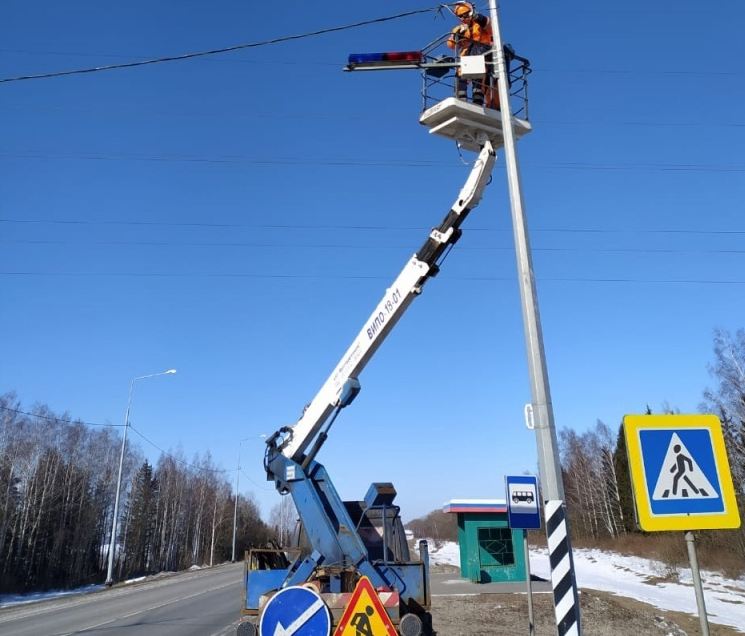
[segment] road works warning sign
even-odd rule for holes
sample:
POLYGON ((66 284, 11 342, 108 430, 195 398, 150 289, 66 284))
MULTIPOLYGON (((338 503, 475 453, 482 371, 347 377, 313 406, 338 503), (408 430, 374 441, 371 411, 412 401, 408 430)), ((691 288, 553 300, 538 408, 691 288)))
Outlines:
POLYGON ((397 636, 397 632, 383 606, 369 579, 363 576, 358 582, 336 630, 333 636, 397 636))
POLYGON ((740 521, 720 421, 715 415, 629 415, 624 418, 624 429, 638 522, 642 530, 654 531, 738 528, 740 521))

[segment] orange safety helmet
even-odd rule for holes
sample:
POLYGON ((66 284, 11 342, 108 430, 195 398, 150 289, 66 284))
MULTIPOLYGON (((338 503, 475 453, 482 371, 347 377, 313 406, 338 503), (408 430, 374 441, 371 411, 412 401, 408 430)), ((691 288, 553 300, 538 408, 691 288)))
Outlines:
POLYGON ((472 17, 474 13, 474 8, 472 4, 468 2, 460 2, 455 5, 453 12, 460 19, 468 19, 472 17))

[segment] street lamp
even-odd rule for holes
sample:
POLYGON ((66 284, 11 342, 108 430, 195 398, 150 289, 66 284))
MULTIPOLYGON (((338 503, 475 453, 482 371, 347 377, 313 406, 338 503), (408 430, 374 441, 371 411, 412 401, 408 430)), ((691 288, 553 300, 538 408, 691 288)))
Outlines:
MULTIPOLYGON (((239 485, 240 463, 240 447, 243 442, 253 440, 254 440, 253 436, 239 440, 238 455, 238 460, 236 472, 236 485, 235 490, 234 513, 232 547, 232 554, 231 561, 233 564, 236 560, 236 540, 237 518, 237 509, 239 485)), ((267 438, 266 434, 262 433, 257 437, 262 438, 267 438)))
POLYGON ((108 567, 105 585, 110 586, 113 584, 113 561, 115 546, 117 522, 123 464, 127 436, 127 432, 129 425, 129 418, 134 387, 136 381, 157 376, 175 374, 177 369, 169 369, 165 371, 133 378, 130 383, 128 399, 125 417, 124 429, 120 455, 117 484, 110 542, 108 558, 108 567))

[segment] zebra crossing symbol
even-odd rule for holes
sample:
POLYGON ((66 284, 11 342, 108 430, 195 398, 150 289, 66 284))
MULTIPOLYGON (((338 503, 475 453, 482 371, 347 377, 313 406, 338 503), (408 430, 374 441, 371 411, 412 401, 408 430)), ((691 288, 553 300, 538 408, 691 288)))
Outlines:
POLYGON ((718 494, 705 475, 694 458, 680 438, 678 433, 673 432, 669 444, 652 497, 653 500, 683 499, 694 498, 717 498, 718 494))
POLYGON ((740 520, 720 421, 715 415, 629 415, 624 418, 624 431, 638 524, 644 531, 684 530, 738 528, 740 520))

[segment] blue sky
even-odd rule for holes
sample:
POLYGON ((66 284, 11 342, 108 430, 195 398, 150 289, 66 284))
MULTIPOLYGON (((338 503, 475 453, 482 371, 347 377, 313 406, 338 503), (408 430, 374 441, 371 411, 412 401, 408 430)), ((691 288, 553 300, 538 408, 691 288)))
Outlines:
MULTIPOLYGON (((241 438, 241 491, 255 493, 265 512, 279 500, 261 472, 262 435, 294 421, 324 381, 389 284, 452 203, 468 172, 452 143, 433 137, 418 123, 420 78, 416 72, 342 73, 349 52, 417 49, 452 27, 453 19, 425 14, 373 26, 207 58, 74 76, 0 84, 0 391, 15 390, 26 407, 38 401, 87 421, 122 423, 130 378, 175 367, 179 374, 138 382, 130 421, 160 448, 182 449, 187 457, 208 451, 222 468, 233 470, 241 438)), ((531 60, 530 112, 534 130, 518 148, 557 427, 583 430, 601 419, 615 429, 624 415, 668 404, 685 412, 695 411, 708 384, 713 328, 740 329, 745 306, 743 113, 744 5, 733 0, 715 3, 569 0, 564 2, 504 2, 500 14, 504 39, 531 60)), ((361 377, 363 392, 338 420, 320 457, 344 499, 362 497, 371 481, 393 480, 406 519, 428 512, 453 497, 502 497, 504 475, 536 470, 535 437, 523 427, 523 406, 530 398, 504 164, 501 157, 483 202, 464 225, 464 236, 361 377)), ((139 60, 298 34, 431 6, 420 2, 338 3, 136 2, 126 4, 5 2, 0 12, 0 78, 139 60)), ((159 451, 139 439, 143 451, 155 460, 159 451)))

